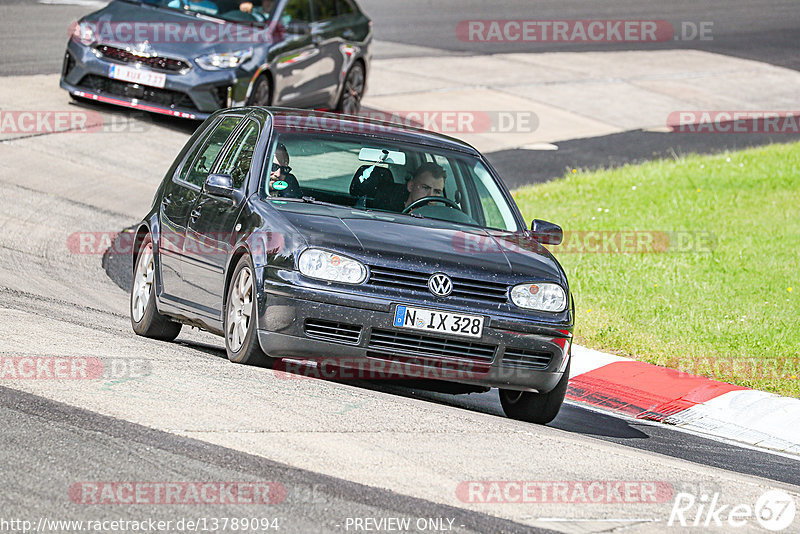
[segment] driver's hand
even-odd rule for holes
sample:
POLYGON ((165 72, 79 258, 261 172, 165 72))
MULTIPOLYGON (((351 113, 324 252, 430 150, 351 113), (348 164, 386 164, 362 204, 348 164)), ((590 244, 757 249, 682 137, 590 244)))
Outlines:
POLYGON ((253 8, 253 4, 250 2, 242 2, 239 6, 239 10, 246 13, 251 13, 253 8))

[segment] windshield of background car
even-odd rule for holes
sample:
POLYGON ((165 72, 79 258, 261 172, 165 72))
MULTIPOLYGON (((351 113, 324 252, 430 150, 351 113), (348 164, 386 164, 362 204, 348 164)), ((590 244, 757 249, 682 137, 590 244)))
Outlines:
POLYGON ((315 200, 351 208, 400 213, 480 227, 511 231, 519 231, 512 207, 486 167, 477 157, 453 151, 372 138, 338 135, 283 133, 273 143, 270 157, 262 177, 262 194, 274 198, 290 198, 311 197, 315 200), (388 161, 380 162, 381 154, 385 154, 388 161))
POLYGON ((142 0, 146 4, 173 9, 189 11, 226 20, 240 22, 265 22, 269 20, 276 2, 257 0, 142 0))

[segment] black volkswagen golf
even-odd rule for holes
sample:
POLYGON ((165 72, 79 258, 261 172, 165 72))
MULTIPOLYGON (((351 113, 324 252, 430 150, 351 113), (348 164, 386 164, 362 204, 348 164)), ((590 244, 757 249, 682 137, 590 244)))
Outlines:
POLYGON ((136 334, 172 341, 185 323, 222 335, 230 361, 287 368, 287 361, 359 372, 336 376, 414 378, 429 384, 450 385, 455 393, 499 388, 502 406, 509 417, 540 423, 552 421, 562 404, 568 381, 574 309, 565 272, 543 244, 559 245, 563 233, 557 225, 534 219, 529 229, 501 179, 478 151, 463 142, 422 130, 349 116, 275 108, 250 107, 219 111, 206 120, 183 148, 159 187, 151 210, 136 230, 130 308, 136 334))
POLYGON ((352 0, 113 0, 106 7, 83 18, 74 25, 64 58, 60 85, 73 97, 190 119, 204 119, 217 109, 247 105, 275 105, 318 109, 323 108, 356 114, 365 91, 372 36, 371 21, 352 0))

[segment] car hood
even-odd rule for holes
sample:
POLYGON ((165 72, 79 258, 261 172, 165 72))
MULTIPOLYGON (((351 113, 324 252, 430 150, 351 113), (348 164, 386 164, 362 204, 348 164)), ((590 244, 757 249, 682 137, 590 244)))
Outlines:
MULTIPOLYGON (((254 43, 244 39, 240 42, 236 42, 234 29, 241 26, 236 23, 206 16, 197 16, 170 9, 119 1, 114 1, 104 8, 81 19, 97 28, 98 43, 135 48, 146 40, 149 47, 146 53, 167 56, 191 58, 206 54, 230 52, 253 47, 254 43), (179 24, 180 33, 166 33, 166 24, 179 24), (134 33, 133 28, 137 28, 138 33, 134 33)), ((266 38, 268 28, 253 27, 253 31, 261 33, 247 35, 257 35, 262 43, 266 38)))
POLYGON ((335 250, 354 256, 365 263, 428 272, 442 271, 455 275, 472 276, 483 273, 487 276, 500 277, 506 280, 528 280, 553 281, 565 284, 566 279, 559 264, 547 250, 535 241, 520 233, 493 231, 429 219, 418 219, 387 213, 289 202, 276 207, 300 235, 304 236, 306 245, 335 250))

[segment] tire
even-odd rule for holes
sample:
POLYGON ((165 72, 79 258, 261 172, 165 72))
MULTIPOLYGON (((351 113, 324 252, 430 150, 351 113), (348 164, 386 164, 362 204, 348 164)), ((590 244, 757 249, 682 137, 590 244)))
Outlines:
POLYGON ((360 62, 356 62, 351 68, 346 77, 343 85, 342 92, 335 111, 346 114, 355 115, 359 113, 361 108, 361 100, 364 96, 365 78, 364 65, 360 62))
POLYGON ((272 86, 269 77, 263 74, 258 77, 255 83, 251 94, 248 100, 248 105, 253 106, 270 106, 271 102, 272 86))
POLYGON ((563 402, 567 389, 569 377, 570 362, 561 378, 553 390, 544 394, 503 389, 499 390, 501 404, 505 413, 509 418, 539 424, 546 424, 552 421, 557 415, 563 402))
POLYGON ((224 332, 226 351, 229 361, 247 365, 268 366, 274 361, 262 351, 258 341, 257 330, 257 293, 253 266, 249 256, 245 255, 239 261, 229 282, 225 306, 224 321, 224 332))
POLYGON ((155 293, 155 263, 153 251, 152 237, 148 234, 144 239, 139 247, 136 259, 130 293, 130 315, 132 327, 135 333, 141 336, 166 341, 173 341, 181 331, 182 324, 171 320, 157 311, 155 293))

